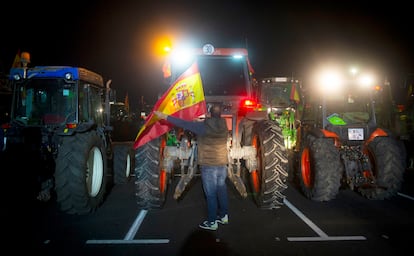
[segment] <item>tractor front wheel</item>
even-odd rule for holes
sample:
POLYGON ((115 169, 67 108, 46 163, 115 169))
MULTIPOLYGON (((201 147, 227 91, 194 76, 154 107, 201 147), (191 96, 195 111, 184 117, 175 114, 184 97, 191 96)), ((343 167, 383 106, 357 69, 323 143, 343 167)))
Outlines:
POLYGON ((106 191, 107 160, 105 152, 104 142, 96 131, 84 133, 78 133, 72 136, 63 137, 63 141, 60 147, 56 162, 55 181, 55 188, 58 202, 62 211, 71 214, 85 214, 93 212, 103 202, 106 191))

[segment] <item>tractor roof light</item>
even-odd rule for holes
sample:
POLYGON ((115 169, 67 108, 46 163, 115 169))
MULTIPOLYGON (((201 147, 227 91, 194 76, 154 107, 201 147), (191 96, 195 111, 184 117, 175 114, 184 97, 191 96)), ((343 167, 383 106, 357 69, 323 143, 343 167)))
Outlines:
POLYGON ((65 74, 65 79, 68 80, 72 80, 73 78, 73 74, 69 72, 65 74))
POLYGON ((318 83, 320 86, 320 90, 325 93, 326 92, 327 93, 336 91, 341 90, 344 84, 344 80, 341 74, 338 72, 334 70, 330 70, 322 72, 318 78, 318 83))
POLYGON ((374 76, 367 74, 365 74, 358 77, 357 80, 358 85, 364 88, 372 88, 374 85, 375 81, 374 76))
POLYGON ((170 58, 171 56, 171 62, 177 65, 184 65, 190 63, 194 56, 193 52, 189 49, 179 48, 181 49, 172 50, 171 53, 170 58))
POLYGON ((373 87, 377 81, 373 75, 368 73, 362 73, 355 68, 349 70, 351 74, 347 74, 344 72, 339 71, 341 70, 330 68, 332 69, 325 69, 321 72, 317 78, 317 83, 322 93, 327 93, 338 92, 341 90, 348 88, 347 90, 360 89, 368 89, 373 87))
POLYGON ((382 86, 378 85, 375 85, 374 88, 375 92, 376 90, 377 92, 382 91, 383 87, 382 89, 382 86))
POLYGON ((351 76, 356 76, 359 72, 358 68, 356 67, 351 67, 349 70, 349 71, 351 74, 351 76))
POLYGON ((13 79, 16 81, 18 81, 22 79, 21 75, 17 73, 13 75, 13 79))

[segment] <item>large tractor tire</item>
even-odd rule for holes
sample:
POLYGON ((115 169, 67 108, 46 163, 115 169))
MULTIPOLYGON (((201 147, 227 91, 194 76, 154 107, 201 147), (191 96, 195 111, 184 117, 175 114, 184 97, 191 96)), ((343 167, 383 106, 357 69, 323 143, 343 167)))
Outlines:
POLYGON ((116 144, 118 145, 113 145, 113 166, 114 184, 116 185, 121 184, 125 184, 130 180, 132 169, 132 159, 134 158, 133 153, 132 146, 129 144, 116 144))
POLYGON ((57 201, 62 211, 71 214, 77 214, 81 215, 90 213, 96 210, 103 202, 106 191, 106 182, 107 164, 106 151, 103 140, 95 130, 87 133, 78 133, 72 136, 63 137, 62 141, 56 161, 55 182, 57 201))
POLYGON ((168 178, 166 170, 162 168, 161 164, 163 163, 164 155, 164 150, 166 146, 166 139, 164 135, 159 138, 152 140, 138 148, 135 152, 135 164, 136 188, 135 193, 138 206, 142 209, 156 209, 162 208, 165 203, 168 183, 168 178))
POLYGON ((375 182, 375 186, 367 186, 359 187, 358 190, 361 195, 369 199, 378 200, 388 199, 396 195, 402 186, 405 168, 404 165, 404 160, 399 146, 397 141, 389 137, 378 137, 368 144, 368 155, 370 160, 375 182))
POLYGON ((265 120, 255 124, 252 135, 252 145, 257 149, 257 169, 250 172, 251 187, 255 201, 259 208, 264 209, 274 209, 279 208, 283 205, 283 201, 285 197, 283 193, 285 189, 287 189, 288 165, 288 156, 287 151, 284 145, 284 140, 281 129, 273 121, 265 120))
POLYGON ((341 183, 341 179, 343 172, 343 166, 341 162, 339 150, 336 148, 332 139, 326 138, 317 138, 311 135, 306 135, 306 140, 300 154, 299 165, 298 170, 299 172, 297 176, 298 177, 303 194, 308 198, 315 201, 329 201, 335 198, 338 194, 341 183))

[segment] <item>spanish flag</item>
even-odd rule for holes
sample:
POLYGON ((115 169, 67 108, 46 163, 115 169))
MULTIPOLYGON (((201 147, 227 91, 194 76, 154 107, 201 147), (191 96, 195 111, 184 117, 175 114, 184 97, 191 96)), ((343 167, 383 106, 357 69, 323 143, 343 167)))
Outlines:
POLYGON ((179 77, 177 79, 156 103, 152 111, 147 118, 145 123, 141 128, 136 137, 134 144, 134 150, 155 138, 156 138, 168 132, 173 126, 165 120, 159 120, 153 112, 158 111, 186 120, 191 120, 207 113, 207 111, 201 77, 196 61, 179 77))

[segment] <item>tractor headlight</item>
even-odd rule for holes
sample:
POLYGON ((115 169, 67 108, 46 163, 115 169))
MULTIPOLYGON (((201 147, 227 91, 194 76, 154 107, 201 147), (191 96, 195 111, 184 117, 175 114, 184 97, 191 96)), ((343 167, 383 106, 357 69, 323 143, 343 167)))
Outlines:
POLYGON ((366 88, 372 88, 374 86, 375 82, 374 76, 373 76, 369 74, 366 74, 362 75, 357 78, 357 82, 359 86, 366 88))
POLYGON ((72 80, 73 76, 73 74, 69 72, 65 74, 65 79, 68 80, 72 80))
POLYGON ((20 74, 17 73, 13 75, 13 79, 16 81, 20 81, 22 78, 20 74))
POLYGON ((340 72, 339 72, 335 70, 326 70, 321 72, 318 78, 318 83, 320 87, 319 89, 324 93, 336 92, 341 90, 344 84, 344 79, 340 72))

